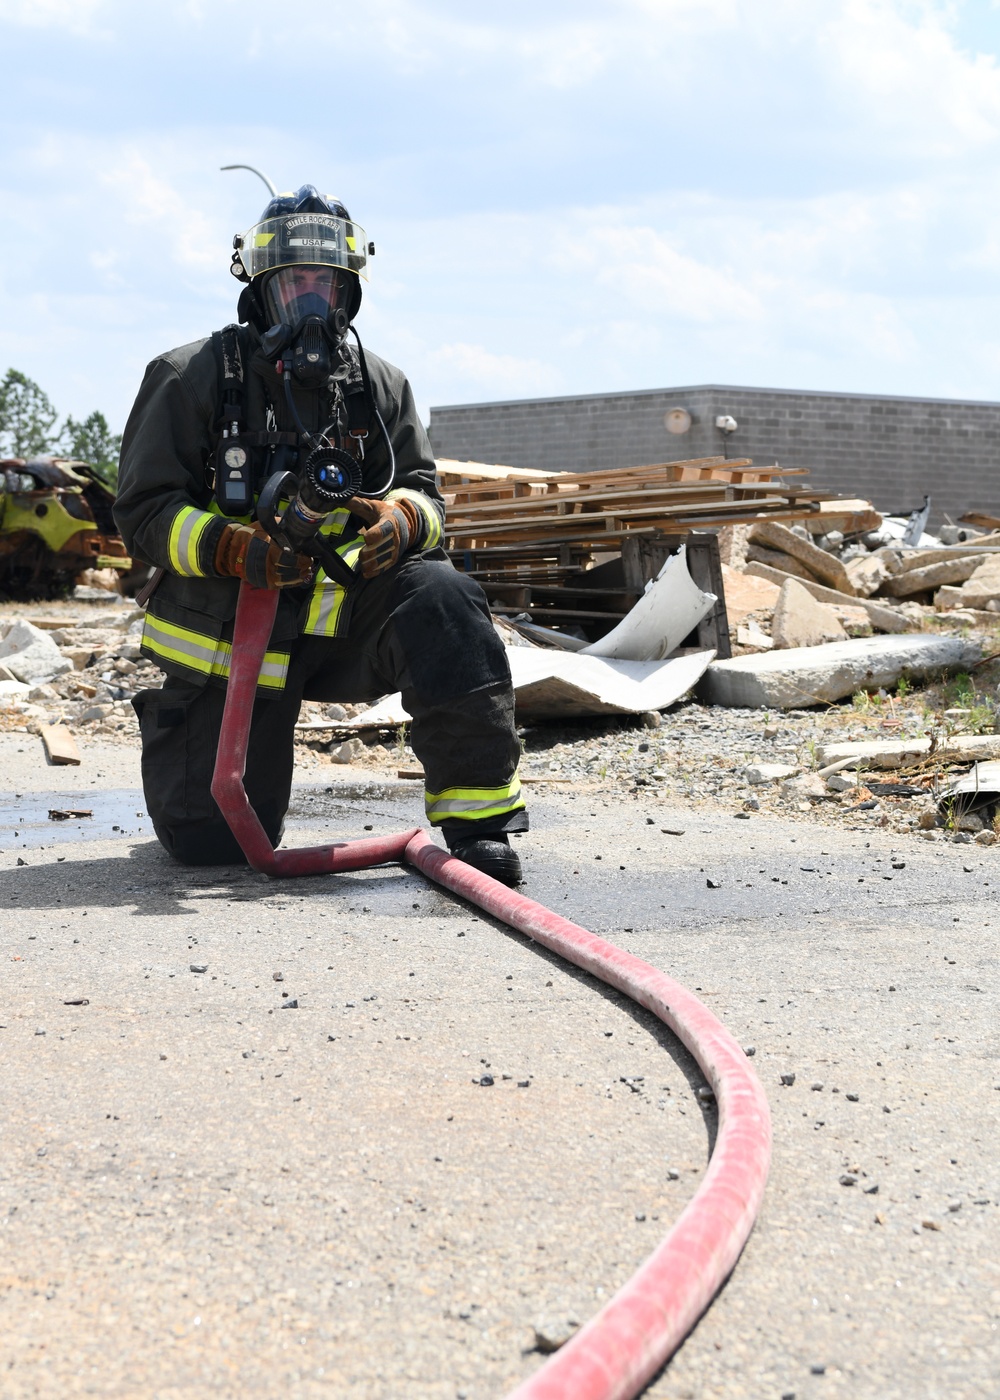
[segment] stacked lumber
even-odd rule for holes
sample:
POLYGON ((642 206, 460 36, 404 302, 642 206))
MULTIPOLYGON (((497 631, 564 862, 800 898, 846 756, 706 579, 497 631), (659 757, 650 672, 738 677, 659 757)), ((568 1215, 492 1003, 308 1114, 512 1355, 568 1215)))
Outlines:
MULTIPOLYGON (((715 457, 583 473, 538 471, 451 460, 438 461, 439 482, 447 504, 446 545, 455 564, 481 581, 496 611, 514 613, 530 608, 534 620, 552 626, 578 625, 593 641, 623 616, 639 597, 644 583, 685 539, 727 526, 753 525, 759 522, 809 520, 811 531, 855 533, 878 528, 881 518, 867 502, 841 499, 832 493, 787 480, 806 476, 805 470, 715 457)), ((721 580, 708 561, 698 585, 718 593, 721 580)))
MULTIPOLYGON (((444 461, 437 465, 448 508, 448 547, 476 576, 493 578, 514 571, 519 578, 538 577, 555 578, 592 565, 594 556, 618 550, 626 536, 672 534, 732 524, 749 524, 761 519, 799 520, 814 516, 837 498, 830 493, 785 484, 784 477, 805 475, 803 469, 783 470, 777 466, 755 467, 751 460, 705 459, 583 473, 549 473, 444 461)), ((851 532, 876 528, 881 520, 867 503, 850 502, 850 510, 824 512, 824 529, 851 532)))

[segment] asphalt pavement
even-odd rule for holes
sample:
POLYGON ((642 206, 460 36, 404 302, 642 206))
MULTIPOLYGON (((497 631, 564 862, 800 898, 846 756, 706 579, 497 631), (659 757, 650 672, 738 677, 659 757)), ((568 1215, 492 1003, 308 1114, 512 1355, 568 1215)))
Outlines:
MULTIPOLYGON (((81 768, 46 768, 35 738, 0 734, 0 754, 9 790, 0 801, 0 906, 3 910, 0 1034, 6 1124, 0 1144, 0 1394, 6 1396, 343 1396, 358 1400, 500 1397, 541 1363, 537 1334, 557 1340, 592 1315, 652 1249, 698 1186, 711 1150, 715 1112, 698 1104, 699 1070, 655 1018, 412 873, 395 868, 279 883, 238 868, 183 870, 152 839, 132 748, 87 744, 81 768), (49 810, 93 813, 51 820, 49 810)), ((734 1273, 699 1326, 646 1394, 680 1400, 708 1397, 987 1397, 1000 1393, 1000 1204, 996 909, 1000 856, 993 850, 814 825, 596 786, 534 789, 532 832, 518 840, 530 896, 618 943, 695 989, 753 1056, 774 1114, 774 1163, 761 1218, 734 1273)), ((370 782, 332 765, 296 788, 288 843, 399 829, 422 822, 418 784, 370 782)))

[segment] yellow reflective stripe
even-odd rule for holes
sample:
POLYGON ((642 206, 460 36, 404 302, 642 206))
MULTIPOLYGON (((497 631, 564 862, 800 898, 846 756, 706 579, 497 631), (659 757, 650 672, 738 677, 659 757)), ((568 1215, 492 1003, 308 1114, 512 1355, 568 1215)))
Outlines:
MULTIPOLYGON (((142 639, 142 648, 164 659, 204 675, 225 678, 229 677, 232 648, 229 643, 147 614, 144 624, 142 639)), ((279 690, 284 687, 290 662, 290 653, 270 650, 265 653, 257 686, 279 690)))
POLYGON ((434 825, 448 818, 455 819, 477 820, 506 814, 524 806, 519 778, 516 773, 509 784, 494 788, 451 788, 439 793, 425 792, 425 808, 429 819, 434 825))
POLYGON ((432 500, 422 493, 406 488, 398 488, 389 492, 386 500, 407 499, 417 506, 425 521, 426 531, 422 548, 430 548, 440 543, 442 536, 442 522, 441 517, 432 500))
POLYGON ((313 592, 303 629, 304 633, 312 635, 335 636, 346 596, 346 591, 343 586, 329 579, 321 568, 317 574, 313 592))
POLYGON ((319 528, 319 534, 327 536, 337 534, 342 534, 351 512, 345 508, 340 508, 329 514, 319 528))
POLYGON ((205 577, 204 571, 198 564, 198 545, 205 530, 214 517, 212 513, 199 510, 193 507, 181 507, 171 523, 168 539, 168 554, 173 572, 182 577, 205 577))
MULTIPOLYGON (((323 569, 318 568, 308 609, 302 628, 303 634, 333 637, 339 634, 346 596, 346 590, 341 584, 329 578, 323 569)), ((363 546, 363 540, 355 536, 336 546, 336 552, 351 569, 355 568, 363 546)), ((337 511, 332 514, 330 533, 338 533, 342 531, 350 513, 337 511)))

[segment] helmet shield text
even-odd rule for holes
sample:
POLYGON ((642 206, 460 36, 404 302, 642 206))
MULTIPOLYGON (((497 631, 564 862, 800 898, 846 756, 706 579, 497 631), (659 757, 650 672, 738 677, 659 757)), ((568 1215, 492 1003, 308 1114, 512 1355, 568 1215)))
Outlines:
POLYGON ((278 216, 262 221, 237 239, 237 252, 248 276, 252 279, 270 270, 302 264, 321 265, 345 270, 367 279, 367 240, 364 230, 352 221, 337 216, 308 212, 278 216))

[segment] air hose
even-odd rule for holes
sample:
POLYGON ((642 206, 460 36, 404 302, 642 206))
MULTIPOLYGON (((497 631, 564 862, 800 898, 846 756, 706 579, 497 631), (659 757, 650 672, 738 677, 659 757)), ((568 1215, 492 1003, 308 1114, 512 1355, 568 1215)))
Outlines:
POLYGON ((407 862, 439 884, 626 995, 659 1018, 691 1052, 715 1095, 720 1119, 715 1147, 699 1189, 652 1255, 608 1303, 572 1339, 508 1397, 512 1400, 632 1400, 681 1344, 736 1263, 759 1211, 770 1162, 771 1132, 767 1098, 742 1049, 715 1016, 691 992, 659 970, 478 871, 437 846, 423 830, 413 829, 395 835, 275 852, 244 792, 243 775, 256 685, 277 607, 277 590, 255 590, 242 583, 236 617, 229 682, 211 792, 253 868, 273 876, 288 877, 353 870, 391 862, 407 862))

